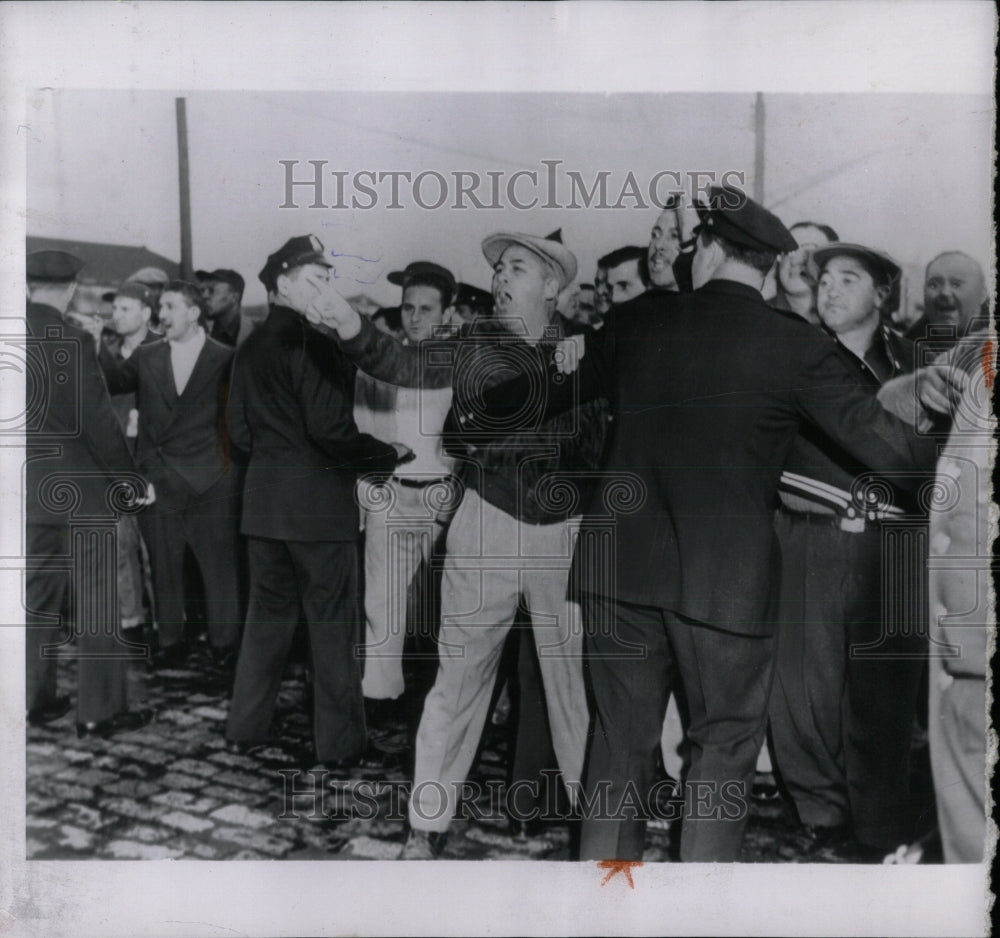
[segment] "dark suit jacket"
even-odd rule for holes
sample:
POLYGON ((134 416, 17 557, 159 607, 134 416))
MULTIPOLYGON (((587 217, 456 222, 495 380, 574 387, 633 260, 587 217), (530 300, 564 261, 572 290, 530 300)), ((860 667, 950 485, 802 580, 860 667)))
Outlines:
MULTIPOLYGON (((112 405, 122 427, 127 429, 129 412, 136 407, 136 395, 134 391, 119 394, 117 393, 112 394, 112 405)), ((161 340, 162 337, 148 329, 140 345, 144 345, 161 340)), ((121 354, 121 343, 119 342, 111 349, 107 350, 113 354, 115 361, 120 363, 125 361, 121 354)))
POLYGON ((229 457, 226 427, 226 403, 233 350, 207 337, 182 394, 178 396, 171 364, 169 343, 165 339, 139 346, 128 360, 116 359, 104 349, 99 358, 112 393, 136 391, 136 404, 139 411, 139 428, 136 459, 146 476, 154 483, 157 499, 166 505, 185 500, 190 490, 201 495, 222 478, 235 472, 229 457))
POLYGON ((373 472, 388 474, 397 462, 394 447, 359 432, 353 418, 355 368, 335 341, 310 328, 295 311, 281 306, 272 306, 267 320, 251 334, 236 355, 229 408, 229 427, 232 443, 249 455, 243 501, 242 532, 250 536, 296 541, 346 541, 358 537, 359 516, 354 494, 358 473, 373 472))
MULTIPOLYGON (((611 529, 606 540, 581 536, 574 559, 573 584, 578 590, 661 608, 741 634, 769 634, 773 629, 770 612, 779 558, 772 525, 780 474, 802 421, 812 422, 858 460, 878 471, 933 470, 934 446, 887 413, 857 381, 832 340, 798 317, 770 309, 756 290, 732 281, 716 280, 689 294, 646 294, 618 307, 587 349, 575 381, 558 380, 551 373, 540 417, 578 398, 609 393, 615 416, 604 468, 609 474, 590 505, 584 527, 611 529)), ((529 397, 532 389, 513 382, 485 394, 485 408, 501 416, 529 397)), ((471 412, 462 425, 483 432, 471 412)))
POLYGON ((28 524, 61 526, 67 524, 72 515, 114 518, 113 502, 109 499, 114 481, 129 473, 137 483, 136 467, 112 408, 110 397, 98 364, 93 338, 86 332, 65 322, 57 310, 45 305, 27 303, 26 382, 27 419, 26 512, 28 524))

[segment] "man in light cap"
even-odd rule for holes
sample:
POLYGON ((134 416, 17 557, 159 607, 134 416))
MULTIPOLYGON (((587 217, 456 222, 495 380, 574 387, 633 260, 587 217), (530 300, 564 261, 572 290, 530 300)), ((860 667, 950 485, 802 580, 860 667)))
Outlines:
POLYGON ((934 448, 887 414, 856 382, 833 340, 798 318, 766 306, 759 290, 777 255, 796 246, 778 218, 731 187, 713 187, 708 204, 701 204, 691 267, 694 293, 641 295, 613 312, 605 328, 588 341, 574 380, 566 380, 567 358, 554 361, 543 389, 517 378, 487 391, 463 416, 470 438, 491 438, 494 423, 532 409, 538 421, 600 393, 615 401, 616 411, 602 482, 585 515, 573 561, 572 584, 583 603, 587 658, 597 711, 586 782, 588 798, 601 802, 596 816, 584 817, 580 856, 589 859, 642 859, 647 805, 655 809, 655 757, 674 671, 689 712, 690 757, 680 855, 685 861, 731 861, 739 858, 757 756, 763 743, 774 650, 773 598, 777 556, 772 524, 781 467, 802 421, 813 423, 858 459, 882 471, 931 466, 934 448))
MULTIPOLYGON (((588 720, 580 657, 581 645, 577 605, 566 599, 567 576, 577 522, 576 512, 599 457, 605 434, 606 406, 595 400, 523 432, 519 417, 501 424, 495 441, 473 448, 457 447, 464 493, 448 530, 442 588, 438 678, 425 703, 417 737, 414 785, 409 808, 410 834, 401 856, 405 859, 430 859, 440 852, 481 737, 502 647, 522 597, 531 614, 555 751, 563 777, 573 794, 581 776, 588 720)), ((576 257, 557 240, 524 234, 497 233, 483 240, 482 251, 493 269, 494 317, 464 325, 457 339, 425 342, 409 350, 369 326, 333 290, 311 309, 310 321, 336 329, 346 350, 363 370, 381 379, 423 388, 452 386, 455 399, 475 399, 488 387, 514 373, 540 381, 562 331, 556 311, 557 295, 576 277, 576 257)))
POLYGON ((57 657, 52 653, 66 638, 59 625, 68 589, 72 596, 78 655, 76 720, 78 735, 106 735, 143 726, 152 718, 151 711, 127 711, 127 648, 121 643, 117 609, 98 601, 101 586, 114 579, 114 561, 87 527, 87 519, 113 524, 116 514, 110 509, 123 485, 133 487, 133 495, 144 499, 147 495, 116 417, 88 335, 62 318, 75 292, 77 274, 84 264, 72 255, 58 250, 29 253, 26 261, 28 356, 26 399, 38 403, 27 425, 26 502, 26 557, 29 562, 25 578, 27 723, 37 725, 57 719, 70 710, 70 699, 57 693, 57 657), (72 577, 65 568, 66 558, 72 558, 72 577))
POLYGON ((160 333, 159 316, 159 300, 162 293, 171 278, 165 271, 158 267, 148 266, 139 269, 126 278, 125 283, 138 283, 144 285, 152 292, 152 309, 151 326, 155 332, 160 333))
POLYGON ((237 351, 227 416, 231 442, 249 457, 245 481, 241 529, 248 542, 250 596, 226 733, 231 749, 246 752, 273 742, 272 719, 288 653, 300 618, 306 621, 313 664, 313 733, 315 749, 308 757, 338 771, 355 765, 363 757, 367 741, 362 696, 360 663, 355 653, 358 636, 358 510, 354 491, 359 474, 378 473, 383 479, 410 450, 401 444, 384 443, 359 432, 351 414, 356 370, 333 341, 307 326, 303 319, 307 307, 325 286, 332 266, 318 237, 307 235, 292 238, 270 256, 258 276, 272 298, 268 317, 237 351))
MULTIPOLYGON (((780 480, 781 507, 774 521, 782 558, 777 610, 779 637, 770 710, 774 756, 801 823, 816 846, 834 847, 858 859, 881 859, 910 838, 909 759, 911 732, 926 647, 922 608, 904 610, 890 600, 894 583, 921 581, 926 558, 919 546, 926 532, 914 499, 894 487, 892 478, 878 478, 811 426, 805 425, 795 440, 780 480), (859 504, 855 494, 866 481, 884 494, 871 505, 859 504), (883 553, 889 541, 910 547, 883 553)), ((835 337, 840 355, 854 377, 853 386, 874 398, 883 382, 913 370, 913 345, 886 327, 899 297, 900 268, 891 257, 863 245, 835 242, 816 247, 809 259, 811 280, 816 283, 819 324, 835 337)))

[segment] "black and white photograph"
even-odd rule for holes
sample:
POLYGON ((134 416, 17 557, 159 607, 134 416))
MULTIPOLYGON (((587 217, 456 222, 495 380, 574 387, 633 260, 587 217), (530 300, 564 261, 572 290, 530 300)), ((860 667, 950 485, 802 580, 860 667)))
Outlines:
POLYGON ((994 5, 971 2, 482 4, 10 3, 1 8, 4 232, 0 448, 3 552, 0 932, 16 935, 667 934, 988 935, 996 835, 990 784, 996 748, 989 663, 995 647, 994 5))

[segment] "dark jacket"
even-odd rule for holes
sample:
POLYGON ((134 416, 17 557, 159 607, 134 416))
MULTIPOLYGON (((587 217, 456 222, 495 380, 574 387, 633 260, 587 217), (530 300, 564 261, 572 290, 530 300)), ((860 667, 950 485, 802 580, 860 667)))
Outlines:
MULTIPOLYGON (((135 390, 121 393, 113 393, 111 398, 113 407, 123 429, 127 429, 130 411, 136 408, 136 395, 135 390)), ((127 360, 121 355, 121 342, 117 341, 112 347, 106 349, 102 348, 102 352, 106 351, 112 355, 117 363, 127 360)), ((162 337, 148 329, 140 345, 144 345, 159 341, 162 337)))
POLYGON ((63 526, 73 517, 90 517, 112 521, 125 490, 116 490, 115 482, 127 479, 139 486, 137 494, 145 493, 123 433, 112 408, 110 397, 98 364, 93 338, 86 332, 65 322, 57 310, 47 305, 28 303, 26 313, 28 339, 26 343, 26 518, 29 525, 63 526))
MULTIPOLYGON (((594 399, 537 424, 528 432, 505 433, 475 446, 472 453, 445 434, 448 451, 460 460, 458 471, 465 485, 475 490, 486 501, 510 515, 532 524, 555 523, 580 512, 590 495, 606 435, 608 407, 603 399, 594 399)), ((361 370, 382 381, 406 387, 453 387, 453 398, 474 407, 482 392, 516 375, 528 375, 535 387, 544 382, 556 337, 533 346, 507 328, 502 321, 486 319, 464 325, 457 337, 426 340, 415 347, 404 346, 363 319, 360 335, 342 345, 361 370)))
POLYGON ((177 395, 168 341, 164 339, 139 346, 128 359, 115 358, 107 349, 101 349, 100 360, 112 394, 135 391, 139 420, 136 461, 154 486, 157 498, 164 505, 183 501, 189 496, 188 488, 201 495, 226 475, 236 478, 236 470, 230 459, 226 426, 226 403, 233 350, 207 337, 183 392, 177 395))
MULTIPOLYGON (((589 508, 574 558, 573 589, 656 607, 741 634, 762 635, 774 631, 770 614, 778 557, 772 525, 780 473, 803 421, 813 422, 859 460, 878 470, 932 469, 935 448, 885 412, 869 392, 861 390, 833 341, 801 319, 769 308, 754 288, 716 279, 691 294, 645 294, 613 311, 598 340, 588 345, 575 381, 559 381, 552 372, 543 395, 521 382, 495 389, 480 402, 480 414, 501 416, 528 398, 545 399, 540 418, 578 398, 609 393, 615 418, 603 471, 607 474, 589 508)), ((464 424, 475 434, 485 420, 469 413, 464 424)))
POLYGON ((242 532, 250 536, 295 541, 348 541, 358 537, 359 518, 355 495, 357 475, 371 472, 389 474, 397 461, 395 448, 358 431, 352 414, 355 368, 335 342, 308 326, 299 314, 289 308, 273 305, 268 316, 239 349, 234 366, 229 407, 229 430, 232 442, 249 456, 244 492, 242 532))
MULTIPOLYGON (((865 498, 863 488, 870 494, 878 496, 875 506, 879 515, 887 511, 898 514, 917 511, 917 506, 911 495, 893 484, 893 479, 876 479, 867 467, 827 436, 816 425, 805 423, 802 427, 789 455, 779 486, 784 504, 793 510, 831 512, 843 517, 864 517, 869 504, 865 498), (855 484, 867 480, 865 487, 855 484)), ((883 382, 914 370, 914 344, 883 326, 875 334, 872 345, 863 361, 837 342, 838 350, 858 386, 874 397, 883 382)))

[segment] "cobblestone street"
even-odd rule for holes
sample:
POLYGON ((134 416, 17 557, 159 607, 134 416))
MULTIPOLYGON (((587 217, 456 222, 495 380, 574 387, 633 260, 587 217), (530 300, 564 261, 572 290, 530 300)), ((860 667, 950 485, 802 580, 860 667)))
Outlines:
MULTIPOLYGON (((396 857, 404 837, 408 768, 348 779, 302 771, 293 754, 307 744, 309 731, 301 672, 283 682, 278 707, 282 744, 251 757, 227 753, 223 736, 228 704, 226 687, 202 644, 192 654, 189 669, 147 674, 142 664, 131 667, 132 706, 153 706, 157 718, 145 728, 108 738, 76 738, 73 712, 45 727, 28 727, 26 813, 28 858, 43 859, 201 859, 384 860, 396 857)), ((484 818, 453 823, 443 859, 570 860, 570 833, 567 823, 550 822, 536 839, 514 839, 505 820, 482 804, 484 818)), ((751 862, 850 862, 850 856, 814 847, 789 818, 781 800, 754 800, 742 858, 751 862)), ((507 742, 503 730, 490 724, 473 780, 498 790, 505 778, 507 742)), ((667 821, 653 821, 647 836, 646 861, 663 861, 671 858, 671 830, 667 821)), ((404 749, 408 727, 402 722, 377 740, 385 750, 404 749)), ((60 664, 61 691, 75 687, 74 663, 60 664)))

